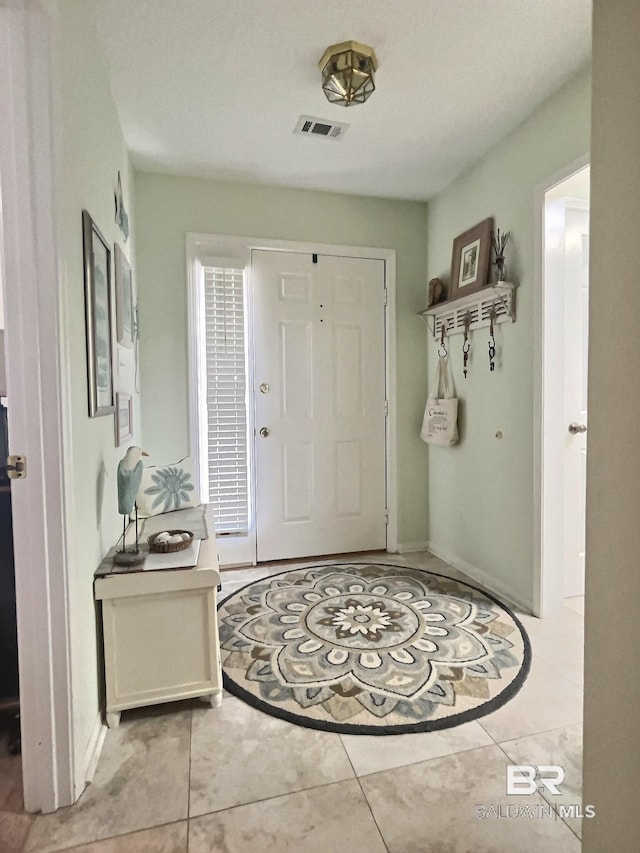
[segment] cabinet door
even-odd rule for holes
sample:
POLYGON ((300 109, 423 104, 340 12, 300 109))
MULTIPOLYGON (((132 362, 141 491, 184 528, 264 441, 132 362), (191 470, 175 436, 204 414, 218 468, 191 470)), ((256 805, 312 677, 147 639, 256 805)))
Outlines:
POLYGON ((211 588, 197 588, 149 595, 140 595, 103 600, 103 613, 107 710, 111 711, 211 693, 221 689, 215 598, 215 590, 211 588))

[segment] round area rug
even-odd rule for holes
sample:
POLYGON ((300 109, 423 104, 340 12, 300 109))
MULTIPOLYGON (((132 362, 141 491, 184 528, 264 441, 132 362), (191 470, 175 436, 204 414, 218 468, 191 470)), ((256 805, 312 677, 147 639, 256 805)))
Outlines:
POLYGON ((444 729, 488 714, 504 704, 520 689, 529 671, 531 655, 529 639, 515 615, 493 597, 466 584, 420 570, 390 565, 348 563, 292 570, 250 583, 224 600, 219 607, 219 625, 224 686, 231 693, 267 713, 306 727, 351 734, 396 734, 444 729))

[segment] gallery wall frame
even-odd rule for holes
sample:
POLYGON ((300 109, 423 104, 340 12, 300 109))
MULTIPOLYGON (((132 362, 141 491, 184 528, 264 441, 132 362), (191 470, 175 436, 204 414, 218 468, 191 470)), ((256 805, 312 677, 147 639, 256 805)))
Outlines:
POLYGON ((88 394, 88 405, 89 417, 96 417, 110 414, 115 411, 114 400, 112 320, 111 259, 111 250, 89 213, 83 209, 82 216, 84 268, 86 335, 88 394))
POLYGON ((114 249, 115 289, 116 303, 116 335, 118 343, 128 348, 133 348, 134 338, 134 319, 132 273, 130 265, 120 246, 116 243, 114 249))
POLYGON ((133 399, 132 395, 122 392, 117 392, 116 397, 115 420, 115 439, 116 447, 122 446, 133 440, 133 399))

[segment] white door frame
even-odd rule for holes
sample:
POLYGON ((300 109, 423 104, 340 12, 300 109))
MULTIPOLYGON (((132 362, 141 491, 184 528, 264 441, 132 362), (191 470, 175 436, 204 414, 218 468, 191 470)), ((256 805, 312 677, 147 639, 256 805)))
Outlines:
MULTIPOLYGON (((246 269, 250 263, 251 250, 255 249, 383 260, 385 264, 385 284, 387 292, 387 304, 385 310, 385 375, 388 404, 386 436, 386 494, 389 514, 387 528, 387 550, 395 553, 398 549, 396 369, 396 254, 395 250, 368 247, 279 240, 260 238, 188 233, 186 237, 188 296, 189 380, 189 427, 190 449, 195 471, 199 475, 201 462, 199 451, 199 427, 202 414, 198 406, 198 393, 202 347, 199 330, 202 305, 198 292, 200 259, 204 257, 235 259, 246 269)), ((255 507, 252 507, 253 518, 254 556, 255 552, 255 507)), ((247 306, 249 318, 252 307, 247 306)), ((251 333, 249 347, 253 346, 251 333)))
POLYGON ((564 456, 558 457, 559 450, 564 453, 557 427, 551 403, 554 385, 552 381, 558 365, 564 362, 564 328, 558 328, 557 317, 550 309, 551 301, 545 279, 545 195, 548 190, 588 165, 591 159, 587 153, 550 177, 535 189, 535 234, 534 245, 535 261, 533 313, 534 421, 534 566, 533 613, 542 618, 558 615, 562 612, 564 593, 561 561, 564 553, 563 533, 558 521, 563 515, 563 493, 557 486, 558 465, 564 465, 564 456))
POLYGON ((27 455, 28 478, 13 483, 12 492, 17 611, 24 797, 26 810, 49 812, 73 802, 81 789, 74 786, 73 733, 67 586, 67 545, 65 535, 64 440, 69 425, 63 407, 63 388, 59 339, 59 287, 55 237, 51 111, 51 70, 49 21, 37 0, 0 0, 0 55, 4 58, 0 90, 0 184, 1 202, 0 239, 0 269, 5 299, 9 434, 12 453, 27 455))

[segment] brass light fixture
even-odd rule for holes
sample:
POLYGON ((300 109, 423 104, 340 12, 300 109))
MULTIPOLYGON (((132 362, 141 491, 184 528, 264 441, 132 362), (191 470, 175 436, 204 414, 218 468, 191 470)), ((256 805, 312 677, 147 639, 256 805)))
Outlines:
POLYGON ((347 107, 365 102, 375 89, 374 76, 378 63, 373 48, 355 41, 348 41, 328 47, 319 63, 322 73, 322 88, 329 102, 347 107))

